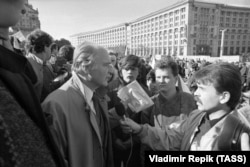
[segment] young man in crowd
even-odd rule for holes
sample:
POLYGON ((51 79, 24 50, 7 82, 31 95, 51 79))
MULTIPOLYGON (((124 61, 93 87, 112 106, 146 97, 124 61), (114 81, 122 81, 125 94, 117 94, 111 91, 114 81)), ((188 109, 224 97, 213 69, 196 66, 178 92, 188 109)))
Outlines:
POLYGON ((108 50, 109 56, 110 54, 112 64, 114 68, 113 67, 114 71, 114 78, 115 80, 118 76, 118 61, 117 56, 118 58, 118 53, 116 53, 116 52, 112 50, 108 50))
POLYGON ((107 103, 104 99, 99 99, 95 93, 96 89, 102 86, 107 86, 109 78, 108 73, 111 67, 111 61, 107 51, 102 47, 86 42, 84 42, 77 47, 74 53, 72 69, 72 77, 61 87, 50 94, 45 100, 42 105, 44 110, 50 117, 51 130, 54 132, 54 136, 57 141, 66 163, 71 167, 113 167, 113 159, 111 143, 111 132, 109 126, 107 103))
MULTIPOLYGON (((203 68, 195 74, 195 78, 198 88, 194 93, 198 109, 192 112, 187 119, 183 120, 179 126, 175 128, 167 128, 163 130, 158 128, 153 127, 147 124, 143 125, 140 125, 128 118, 121 121, 124 127, 130 129, 139 136, 142 142, 154 150, 219 150, 220 146, 217 142, 219 137, 223 130, 223 124, 226 119, 236 107, 239 101, 241 94, 241 76, 238 68, 228 63, 220 63, 209 65, 203 68)), ((249 136, 243 132, 241 150, 249 149, 249 136)))
MULTIPOLYGON (((47 63, 51 57, 51 46, 53 42, 53 38, 47 33, 41 30, 34 30, 34 31, 30 33, 27 37, 25 46, 26 48, 27 53, 27 57, 33 68, 36 74, 37 78, 37 82, 35 85, 35 89, 36 87, 37 94, 41 102, 47 95, 47 90, 45 94, 43 91, 44 85, 44 75, 51 75, 51 73, 44 73, 44 69, 47 63)), ((50 85, 46 85, 45 87, 49 86, 50 85)), ((50 78, 53 80, 53 77, 50 78)), ((46 83, 49 84, 49 83, 50 82, 46 83)))
POLYGON ((28 60, 22 55, 15 52, 10 42, 9 35, 9 27, 14 26, 19 21, 22 13, 25 13, 25 8, 24 6, 25 0, 0 0, 0 146, 0 166, 8 167, 19 166, 32 167, 36 166, 43 167, 64 167, 65 165, 62 157, 45 120, 39 101, 34 89, 33 85, 37 80, 36 76, 28 60))
MULTIPOLYGON (((178 67, 177 63, 172 60, 166 61, 160 61, 156 63, 154 72, 155 74, 155 84, 159 93, 152 97, 154 104, 153 106, 141 112, 142 118, 141 124, 148 124, 154 127, 159 128, 163 130, 166 128, 174 126, 178 126, 182 120, 186 119, 190 112, 197 108, 195 102, 194 98, 191 94, 181 91, 180 92, 176 86, 176 83, 178 79, 178 67)), ((142 147, 142 152, 141 154, 142 160, 146 147, 144 144, 142 147)))
MULTIPOLYGON (((142 66, 141 61, 139 57, 134 55, 128 55, 119 61, 118 66, 118 71, 119 77, 108 85, 108 90, 109 88, 108 95, 110 97, 109 108, 110 112, 109 115, 112 131, 113 146, 114 154, 114 161, 116 167, 120 166, 122 162, 129 167, 130 166, 139 166, 141 161, 138 161, 140 149, 139 143, 134 143, 133 148, 131 148, 131 142, 132 140, 129 134, 123 134, 119 121, 124 115, 126 115, 137 122, 140 122, 141 118, 140 114, 137 114, 130 109, 127 104, 123 104, 117 94, 118 91, 128 84, 136 80, 138 80, 140 72, 140 67, 142 66), (130 154, 131 149, 133 149, 133 154, 130 159, 128 159, 130 154)), ((139 82, 143 89, 149 94, 148 89, 139 82)))

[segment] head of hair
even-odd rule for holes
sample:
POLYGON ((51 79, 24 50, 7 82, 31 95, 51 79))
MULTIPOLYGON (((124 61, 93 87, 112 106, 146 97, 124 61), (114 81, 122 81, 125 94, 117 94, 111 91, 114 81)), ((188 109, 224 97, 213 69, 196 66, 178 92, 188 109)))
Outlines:
POLYGON ((155 72, 152 68, 148 73, 146 77, 147 82, 148 80, 152 80, 152 82, 155 82, 156 81, 155 76, 155 72))
POLYGON ((89 42, 86 41, 78 45, 74 51, 73 59, 72 70, 76 72, 77 73, 81 70, 81 66, 92 66, 94 63, 97 52, 101 47, 89 42))
POLYGON ((230 98, 228 102, 227 103, 228 107, 232 110, 235 108, 239 101, 241 96, 241 77, 239 69, 234 65, 227 63, 222 62, 222 63, 211 64, 204 67, 195 73, 194 78, 198 84, 199 83, 206 85, 213 84, 213 85, 215 89, 218 93, 222 93, 226 91, 230 93, 230 98))
POLYGON ((58 53, 60 57, 63 57, 69 62, 73 60, 74 48, 72 46, 68 45, 66 45, 62 46, 59 50, 59 53, 58 53))
POLYGON ((52 43, 51 46, 51 52, 55 51, 53 50, 58 50, 58 45, 56 43, 52 43))
POLYGON ((172 60, 167 61, 161 60, 155 64, 155 68, 154 68, 155 70, 159 69, 163 70, 164 69, 168 69, 168 68, 172 70, 172 72, 173 76, 177 76, 179 72, 178 66, 176 62, 172 60))
POLYGON ((140 69, 141 65, 142 65, 141 60, 138 56, 134 55, 129 55, 127 56, 126 56, 119 61, 118 66, 119 71, 121 71, 123 69, 127 68, 132 67, 140 69))
POLYGON ((46 45, 46 47, 48 47, 52 44, 53 40, 53 38, 47 33, 41 30, 37 29, 32 32, 27 36, 26 41, 25 47, 27 51, 32 53, 34 52, 38 53, 42 53, 44 50, 46 45))

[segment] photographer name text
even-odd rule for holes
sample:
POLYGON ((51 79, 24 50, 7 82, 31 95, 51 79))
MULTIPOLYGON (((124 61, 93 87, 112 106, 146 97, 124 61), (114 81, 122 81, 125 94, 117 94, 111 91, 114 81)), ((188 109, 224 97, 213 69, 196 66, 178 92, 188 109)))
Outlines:
POLYGON ((149 159, 151 163, 160 163, 164 162, 171 163, 173 162, 182 163, 180 162, 197 163, 201 164, 206 163, 218 163, 216 164, 225 163, 240 163, 245 164, 246 162, 246 156, 244 155, 220 155, 212 156, 213 155, 200 156, 190 155, 192 154, 185 156, 182 155, 176 156, 167 155, 162 157, 163 156, 153 155, 149 155, 149 159))

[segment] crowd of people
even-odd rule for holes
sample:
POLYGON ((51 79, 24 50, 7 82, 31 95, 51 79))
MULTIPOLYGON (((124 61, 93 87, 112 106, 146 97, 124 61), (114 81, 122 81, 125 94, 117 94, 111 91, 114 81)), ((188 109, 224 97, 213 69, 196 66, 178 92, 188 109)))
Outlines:
POLYGON ((150 60, 132 54, 119 57, 116 52, 90 42, 85 41, 75 48, 69 45, 58 47, 52 36, 41 30, 35 30, 27 36, 23 50, 14 47, 9 36, 9 28, 17 23, 24 8, 24 0, 0 0, 0 166, 8 167, 19 166, 32 167, 36 166, 53 167, 139 167, 144 167, 144 153, 148 150, 179 151, 198 150, 217 151, 237 151, 250 150, 249 136, 250 132, 250 115, 249 96, 250 71, 245 63, 212 62, 178 59, 168 56, 164 56, 152 66, 150 60), (153 105, 139 112, 135 112, 128 103, 120 98, 119 91, 134 82, 138 82, 143 91, 152 99, 153 105), (240 133, 229 130, 235 125, 239 125, 244 129, 240 133), (238 133, 235 140, 235 134, 230 133, 238 133))

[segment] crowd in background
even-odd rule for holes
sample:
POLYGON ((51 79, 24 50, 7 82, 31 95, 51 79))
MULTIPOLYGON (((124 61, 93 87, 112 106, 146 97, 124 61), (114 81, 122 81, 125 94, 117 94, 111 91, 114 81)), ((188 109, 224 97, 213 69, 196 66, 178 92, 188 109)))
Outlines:
POLYGON ((224 139, 220 139, 220 135, 223 131, 223 122, 228 117, 235 121, 245 119, 244 123, 249 125, 249 107, 250 71, 246 63, 236 62, 232 63, 218 62, 211 63, 204 60, 188 60, 164 55, 152 65, 152 56, 146 59, 132 54, 126 55, 120 55, 113 50, 109 50, 101 46, 85 41, 75 48, 69 45, 59 47, 54 41, 52 36, 41 30, 35 30, 28 35, 25 42, 24 48, 16 48, 8 32, 9 28, 17 23, 24 2, 20 0, 8 2, 0 0, 0 142, 1 146, 0 153, 0 166, 13 166, 80 167, 84 166, 89 167, 136 167, 144 166, 144 153, 148 150, 244 150, 249 150, 249 138, 244 132, 236 142, 241 144, 231 148, 224 139), (140 112, 135 112, 128 103, 119 97, 119 91, 134 81, 138 82, 143 91, 152 99, 153 105, 140 112))

